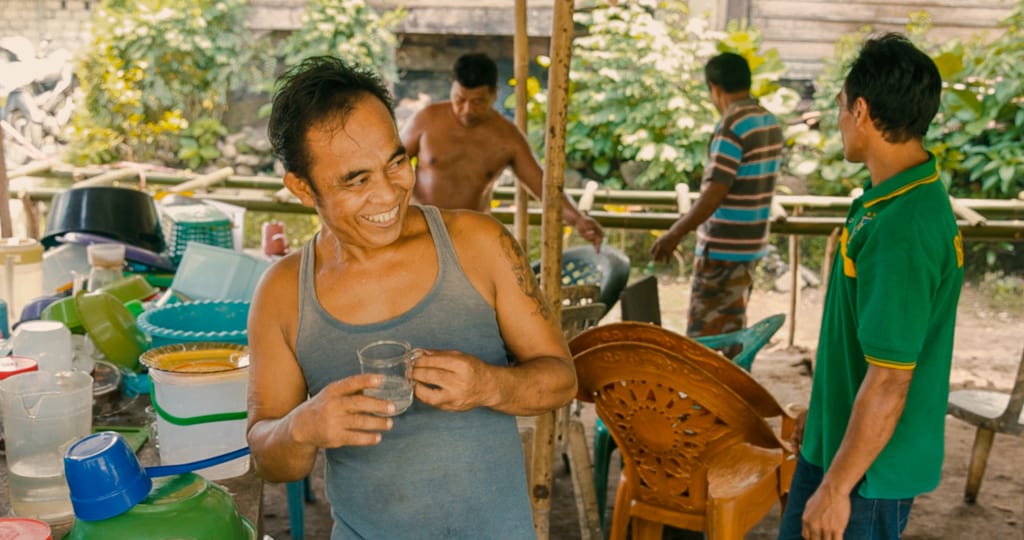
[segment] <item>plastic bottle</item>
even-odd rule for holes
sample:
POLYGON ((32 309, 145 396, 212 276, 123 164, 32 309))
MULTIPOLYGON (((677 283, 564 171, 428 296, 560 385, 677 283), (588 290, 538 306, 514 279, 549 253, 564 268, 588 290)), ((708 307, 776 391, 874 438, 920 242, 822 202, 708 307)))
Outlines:
POLYGON ((42 270, 43 248, 39 242, 33 239, 21 238, 5 238, 0 240, 0 295, 8 304, 8 320, 14 322, 20 316, 25 305, 43 294, 43 274, 42 270))
POLYGON ((88 246, 87 255, 91 268, 88 280, 87 290, 91 292, 124 278, 122 269, 125 258, 125 246, 121 244, 93 244, 88 246))

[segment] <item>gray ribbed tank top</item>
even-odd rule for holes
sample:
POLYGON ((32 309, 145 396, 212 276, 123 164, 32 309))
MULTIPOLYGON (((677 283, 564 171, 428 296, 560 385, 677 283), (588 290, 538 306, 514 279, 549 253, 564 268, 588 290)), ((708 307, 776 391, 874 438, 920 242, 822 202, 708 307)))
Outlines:
MULTIPOLYGON (((483 407, 461 413, 444 412, 415 401, 408 411, 396 417, 393 429, 384 433, 382 442, 373 447, 345 447, 326 450, 326 489, 335 522, 332 539, 534 539, 524 461, 515 418, 483 407)), ((365 344, 382 339, 401 339, 418 348, 461 350, 493 365, 508 365, 508 355, 498 327, 495 312, 464 275, 439 211, 434 207, 421 207, 434 242, 439 265, 437 279, 428 294, 409 311, 389 320, 363 325, 351 325, 335 319, 322 308, 314 283, 315 252, 313 239, 303 247, 299 278, 300 313, 296 350, 310 395, 315 395, 331 382, 360 373, 356 351, 365 344)), ((320 295, 341 294, 345 291, 320 291, 320 295)), ((379 283, 383 295, 390 284, 379 283)))

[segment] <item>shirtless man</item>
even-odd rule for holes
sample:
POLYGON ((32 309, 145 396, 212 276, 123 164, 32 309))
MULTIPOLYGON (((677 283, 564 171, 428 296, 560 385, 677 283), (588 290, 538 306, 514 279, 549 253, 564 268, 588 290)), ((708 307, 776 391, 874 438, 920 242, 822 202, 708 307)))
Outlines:
MULTIPOLYGON (((497 67, 493 60, 481 52, 461 56, 455 63, 449 100, 427 106, 414 115, 404 128, 401 139, 410 157, 417 157, 415 197, 419 203, 447 209, 467 209, 489 213, 492 187, 505 168, 511 166, 514 173, 536 197, 541 193, 543 171, 524 134, 513 124, 492 108, 497 96, 497 67)), ((591 242, 598 250, 604 233, 596 221, 578 210, 571 197, 563 193, 563 210, 566 223, 575 227, 581 237, 591 242)))

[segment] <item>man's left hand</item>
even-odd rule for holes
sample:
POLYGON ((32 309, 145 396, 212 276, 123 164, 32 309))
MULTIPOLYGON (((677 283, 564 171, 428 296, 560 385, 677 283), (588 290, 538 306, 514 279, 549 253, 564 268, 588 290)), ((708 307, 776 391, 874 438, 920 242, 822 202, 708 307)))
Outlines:
POLYGON ((487 383, 492 380, 486 372, 488 366, 476 357, 454 350, 430 350, 422 349, 417 351, 412 374, 415 383, 415 398, 428 405, 450 412, 460 412, 487 405, 496 399, 495 391, 487 383))
POLYGON ((822 484, 808 500, 803 513, 803 520, 802 535, 807 540, 842 540, 846 528, 849 521, 851 508, 849 495, 830 491, 826 484, 822 484))
POLYGON ((594 245, 595 251, 600 252, 600 248, 603 238, 603 231, 599 223, 589 216, 581 214, 576 222, 575 227, 580 236, 594 245))

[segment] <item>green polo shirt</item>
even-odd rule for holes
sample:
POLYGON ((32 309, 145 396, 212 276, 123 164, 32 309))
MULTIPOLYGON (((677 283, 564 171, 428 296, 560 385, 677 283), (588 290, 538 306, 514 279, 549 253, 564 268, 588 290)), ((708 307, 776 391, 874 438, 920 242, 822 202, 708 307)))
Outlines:
POLYGON ((944 433, 957 303, 963 279, 962 239, 946 192, 938 176, 933 155, 927 162, 897 174, 876 186, 866 185, 864 194, 851 205, 831 272, 823 313, 812 392, 802 450, 804 459, 827 470, 844 437, 855 399, 870 363, 888 369, 914 370, 904 411, 890 440, 868 470, 857 493, 868 498, 895 499, 913 497, 939 485, 943 455, 944 433))

